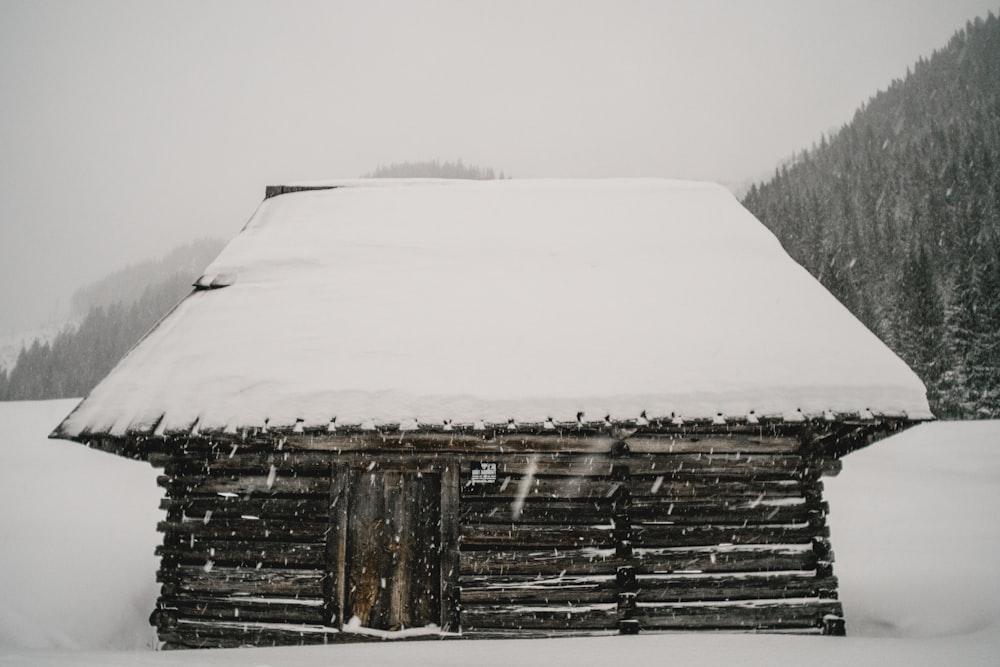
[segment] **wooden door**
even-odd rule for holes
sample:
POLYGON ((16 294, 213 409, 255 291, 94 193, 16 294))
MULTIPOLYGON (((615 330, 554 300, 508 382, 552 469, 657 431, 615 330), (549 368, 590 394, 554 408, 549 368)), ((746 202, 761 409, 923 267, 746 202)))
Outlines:
POLYGON ((385 630, 398 630, 441 623, 441 480, 439 474, 380 470, 363 471, 354 469, 348 476, 346 487, 346 528, 343 549, 343 619, 349 621, 356 617, 364 627, 385 630))

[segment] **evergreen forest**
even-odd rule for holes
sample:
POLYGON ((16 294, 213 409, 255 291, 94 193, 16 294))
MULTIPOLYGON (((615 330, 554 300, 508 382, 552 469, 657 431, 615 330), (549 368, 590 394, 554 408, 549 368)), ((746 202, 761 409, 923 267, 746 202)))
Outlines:
POLYGON ((11 369, 0 368, 0 400, 36 400, 84 396, 105 376, 131 347, 177 303, 192 290, 191 286, 207 263, 217 254, 222 244, 217 240, 203 240, 177 248, 162 259, 129 266, 77 291, 72 298, 74 312, 85 312, 78 324, 65 326, 51 341, 36 340, 21 349, 11 369))
POLYGON ((860 107, 852 121, 780 167, 769 181, 751 186, 742 203, 775 233, 787 251, 917 372, 926 385, 932 410, 941 418, 1000 417, 1000 21, 993 14, 968 23, 949 43, 860 107))

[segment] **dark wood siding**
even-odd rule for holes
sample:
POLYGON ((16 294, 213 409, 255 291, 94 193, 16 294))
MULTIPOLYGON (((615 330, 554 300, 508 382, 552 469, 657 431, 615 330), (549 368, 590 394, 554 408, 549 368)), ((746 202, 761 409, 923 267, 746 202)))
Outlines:
POLYGON ((787 434, 709 434, 615 438, 566 434, 414 434, 387 437, 376 434, 187 439, 175 442, 177 455, 153 457, 164 471, 162 591, 155 619, 167 647, 330 642, 364 638, 350 619, 371 630, 397 631, 434 624, 429 633, 470 637, 571 635, 683 629, 771 630, 820 633, 843 631, 819 474, 836 469, 836 462, 811 454, 806 440, 787 434))

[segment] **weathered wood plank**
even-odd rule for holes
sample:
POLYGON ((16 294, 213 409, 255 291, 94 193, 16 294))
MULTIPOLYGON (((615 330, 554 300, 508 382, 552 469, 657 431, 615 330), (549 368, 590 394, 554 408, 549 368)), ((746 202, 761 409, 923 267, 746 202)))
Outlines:
POLYGON ((460 629, 460 589, 457 583, 460 575, 461 546, 460 507, 460 472, 457 466, 451 464, 441 472, 441 503, 440 532, 441 546, 440 571, 441 629, 446 632, 454 632, 460 629))
POLYGON ((567 605, 465 605, 462 611, 462 627, 472 631, 489 628, 522 629, 539 629, 554 630, 563 629, 586 630, 603 630, 617 628, 617 604, 612 604, 581 606, 567 605))
MULTIPOLYGON (((195 648, 230 648, 272 646, 287 646, 385 641, 384 637, 338 630, 327 626, 255 623, 226 623, 189 620, 181 620, 172 628, 160 630, 160 639, 166 642, 164 648, 168 650, 195 648)), ((449 639, 450 635, 438 633, 395 636, 392 641, 423 641, 449 639)))
POLYGON ((179 521, 162 521, 157 524, 157 531, 183 537, 193 537, 203 539, 224 539, 228 538, 241 541, 269 540, 305 542, 319 542, 324 541, 330 525, 325 522, 291 522, 280 519, 275 520, 255 519, 218 519, 212 518, 208 521, 201 520, 179 521))
POLYGON ((659 500, 645 503, 645 499, 633 499, 633 503, 627 513, 633 525, 652 522, 679 525, 726 524, 730 525, 819 522, 826 514, 823 509, 811 507, 804 502, 800 504, 784 504, 780 505, 756 504, 752 501, 728 506, 712 505, 705 503, 688 503, 659 500))
POLYGON ((310 497, 294 499, 276 498, 246 498, 215 495, 217 496, 182 498, 163 498, 160 503, 160 509, 179 516, 201 520, 209 513, 211 518, 240 518, 246 516, 253 516, 263 519, 277 519, 315 521, 325 520, 329 513, 329 500, 310 497))
POLYGON ((666 435, 636 435, 628 437, 625 441, 631 453, 703 453, 710 454, 733 453, 785 453, 790 454, 798 452, 801 446, 800 438, 793 436, 771 436, 735 435, 729 437, 707 434, 701 437, 666 435))
POLYGON ((619 459, 620 464, 627 465, 631 476, 711 475, 710 476, 723 475, 766 479, 761 475, 772 475, 784 477, 807 466, 802 456, 779 453, 691 453, 633 452, 619 459))
POLYGON ((616 439, 606 435, 581 436, 556 433, 546 435, 512 432, 508 433, 484 432, 433 432, 359 432, 348 434, 316 435, 305 434, 288 438, 284 446, 290 450, 335 451, 341 452, 356 451, 380 451, 501 452, 532 451, 544 452, 549 451, 593 453, 609 452, 616 439))
POLYGON ((284 598, 271 601, 260 597, 245 599, 196 596, 192 597, 161 597, 158 603, 158 608, 173 613, 179 620, 199 620, 206 621, 219 620, 237 622, 299 623, 321 625, 325 622, 324 610, 320 600, 308 601, 314 604, 288 603, 284 598))
POLYGON ((525 575, 554 576, 563 573, 570 575, 589 575, 614 574, 618 566, 623 564, 623 560, 617 557, 613 548, 595 549, 582 549, 562 548, 542 550, 510 550, 494 549, 478 551, 463 551, 460 556, 460 571, 465 575, 497 576, 502 575, 525 575))
POLYGON ((461 504, 460 517, 463 524, 492 523, 547 523, 560 524, 583 523, 608 523, 612 515, 612 503, 610 499, 584 500, 527 500, 516 508, 512 502, 498 501, 494 499, 471 499, 467 497, 461 504))
POLYGON ((165 642, 168 649, 198 648, 230 648, 272 646, 287 646, 325 644, 344 641, 345 637, 333 629, 320 626, 304 626, 288 625, 284 627, 269 626, 265 627, 257 626, 248 623, 236 624, 225 624, 186 620, 180 620, 173 629, 159 631, 160 639, 165 642))
POLYGON ((157 547, 156 554, 171 562, 187 565, 203 565, 209 561, 221 566, 244 567, 256 568, 257 566, 287 568, 307 567, 322 568, 325 561, 326 547, 322 542, 312 543, 295 543, 264 541, 238 541, 211 539, 198 539, 193 546, 189 540, 179 536, 157 547))
POLYGON ((286 569, 247 569, 224 567, 205 568, 182 565, 158 572, 157 581, 174 584, 178 592, 193 594, 222 594, 230 596, 239 595, 277 595, 291 597, 305 597, 321 599, 322 593, 322 582, 326 575, 322 571, 286 569))
POLYGON ((276 473, 288 475, 292 473, 308 476, 321 476, 330 474, 330 453, 326 452, 321 453, 274 451, 242 451, 238 445, 229 453, 221 452, 207 457, 193 456, 184 458, 176 457, 164 466, 166 475, 209 475, 213 476, 237 474, 262 475, 269 475, 271 467, 275 468, 276 473))
POLYGON ((809 627, 821 628, 824 615, 842 615, 841 605, 838 601, 818 600, 800 601, 791 600, 783 602, 755 602, 720 604, 707 603, 703 604, 638 603, 637 616, 643 630, 680 630, 703 629, 732 630, 764 630, 809 627))
POLYGON ((545 578, 529 577, 462 577, 461 582, 461 597, 463 604, 513 605, 563 603, 584 604, 610 603, 617 601, 618 587, 615 577, 608 575, 597 577, 561 576, 545 578))
POLYGON ((563 604, 584 605, 616 602, 617 596, 617 591, 597 586, 587 588, 580 587, 570 588, 553 588, 546 590, 516 589, 511 590, 487 589, 468 591, 462 588, 461 599, 463 605, 478 604, 503 605, 534 604, 563 604))
POLYGON ((628 480, 627 487, 631 496, 636 499, 647 497, 668 497, 672 499, 701 499, 723 504, 730 504, 753 501, 758 502, 803 497, 810 485, 800 483, 794 480, 725 480, 711 476, 699 476, 686 479, 674 479, 664 478, 661 482, 657 478, 635 477, 628 480))
POLYGON ((807 571, 816 569, 818 559, 810 544, 800 545, 765 545, 725 547, 714 546, 698 548, 638 548, 633 551, 634 565, 638 574, 698 572, 714 573, 727 572, 807 571))
POLYGON ((462 637, 470 639, 534 639, 588 637, 602 637, 618 635, 620 630, 616 627, 612 628, 591 629, 561 628, 557 629, 501 628, 463 628, 462 637))
POLYGON ((749 575, 735 576, 730 574, 701 576, 677 575, 668 578, 644 576, 638 577, 640 592, 638 599, 642 602, 683 602, 802 598, 816 598, 837 599, 837 581, 835 577, 817 578, 811 571, 796 574, 786 573, 763 576, 749 575))
POLYGON ((349 513, 349 504, 347 496, 349 477, 348 467, 338 463, 333 466, 329 499, 331 508, 330 513, 330 523, 331 529, 326 542, 326 570, 328 575, 324 582, 324 594, 328 616, 335 627, 342 628, 346 621, 344 614, 346 603, 346 561, 349 513))
POLYGON ((604 547, 613 546, 614 542, 611 525, 600 526, 582 525, 562 525, 479 524, 472 526, 464 524, 461 528, 461 545, 463 550, 474 548, 528 549, 548 548, 561 549, 576 549, 586 547, 604 547))
POLYGON ((607 451, 585 453, 555 450, 540 452, 526 452, 498 449, 492 451, 460 452, 379 451, 378 458, 372 458, 370 454, 350 451, 341 452, 279 451, 241 451, 231 456, 221 452, 206 460, 195 457, 174 459, 166 466, 168 474, 183 475, 255 474, 267 475, 273 465, 278 474, 294 472, 300 475, 322 475, 328 472, 332 457, 350 467, 370 466, 405 471, 425 471, 441 468, 441 453, 460 465, 464 483, 468 481, 470 465, 482 461, 497 462, 499 474, 524 475, 530 469, 539 475, 590 476, 608 476, 615 465, 627 465, 633 475, 653 475, 704 471, 744 475, 763 474, 836 463, 828 460, 805 460, 802 456, 778 452, 665 452, 658 448, 645 452, 634 452, 612 457, 607 451))
POLYGON ((173 477, 166 475, 159 476, 157 480, 158 485, 166 489, 173 498, 193 495, 205 495, 234 494, 240 496, 252 494, 269 495, 308 495, 327 496, 330 483, 329 477, 281 476, 272 476, 220 477, 200 476, 173 477))
POLYGON ((744 545, 753 544, 788 544, 809 542, 813 537, 828 536, 829 530, 824 526, 805 524, 712 525, 659 525, 645 524, 632 526, 633 541, 637 546, 650 547, 693 546, 728 544, 744 545))

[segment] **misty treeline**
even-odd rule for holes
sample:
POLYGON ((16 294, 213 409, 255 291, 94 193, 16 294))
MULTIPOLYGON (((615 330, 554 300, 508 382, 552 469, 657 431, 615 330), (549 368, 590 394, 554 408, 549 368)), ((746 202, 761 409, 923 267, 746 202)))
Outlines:
POLYGON ((394 163, 384 166, 379 166, 369 174, 365 174, 362 178, 440 178, 486 180, 502 179, 511 178, 501 170, 498 175, 492 168, 465 164, 460 157, 456 162, 433 160, 425 161, 394 163))
POLYGON ((940 417, 1000 417, 1000 21, 992 13, 969 24, 928 59, 921 59, 903 80, 896 80, 857 111, 852 121, 778 170, 770 181, 752 187, 742 203, 775 233, 789 253, 826 286, 848 308, 917 372, 927 387, 932 410, 940 417))
POLYGON ((150 285, 172 280, 179 274, 196 277, 218 255, 225 243, 218 239, 201 239, 191 243, 176 247, 161 258, 127 266, 77 290, 70 299, 71 313, 74 318, 82 317, 95 307, 109 307, 119 303, 131 303, 138 300, 150 285))
POLYGON ((145 262, 127 267, 77 291, 72 298, 73 312, 83 314, 78 325, 68 325, 50 341, 37 339, 22 348, 11 369, 0 368, 0 400, 34 400, 85 396, 146 332, 192 289, 191 285, 223 245, 220 240, 206 239, 177 248, 160 260, 145 262))

